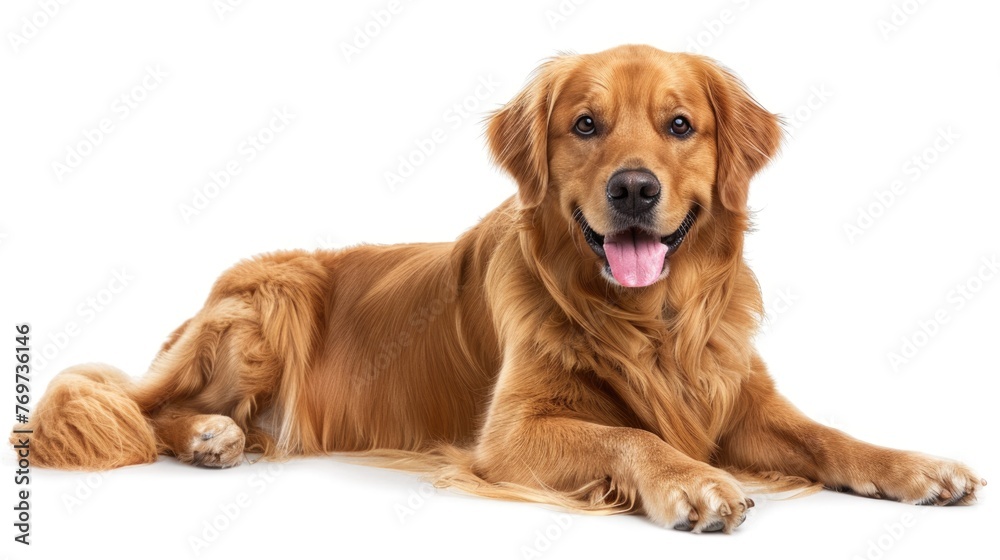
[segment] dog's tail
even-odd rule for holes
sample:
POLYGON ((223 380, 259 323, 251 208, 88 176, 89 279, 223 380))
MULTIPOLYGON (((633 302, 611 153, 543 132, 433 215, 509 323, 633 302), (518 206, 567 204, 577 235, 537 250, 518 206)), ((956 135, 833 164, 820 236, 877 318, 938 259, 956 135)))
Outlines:
POLYGON ((19 452, 26 447, 31 466, 93 471, 154 462, 158 452, 156 439, 152 426, 131 394, 133 384, 129 377, 119 370, 105 364, 83 364, 66 369, 55 377, 31 414, 28 424, 16 424, 9 440, 19 452))
POLYGON ((761 496, 771 500, 779 500, 796 498, 808 496, 820 491, 824 487, 822 483, 810 480, 799 476, 787 475, 772 471, 762 472, 756 472, 741 470, 730 470, 729 472, 738 480, 747 493, 761 496))
MULTIPOLYGON (((473 467, 473 452, 468 449, 442 443, 429 451, 376 450, 344 454, 348 459, 368 465, 407 471, 424 475, 437 488, 451 488, 471 495, 515 501, 546 503, 573 512, 595 514, 613 514, 639 511, 640 505, 634 490, 623 489, 604 479, 596 480, 567 493, 541 485, 534 487, 511 483, 492 483, 477 475, 473 467)), ((780 500, 808 496, 822 489, 822 484, 804 478, 772 472, 731 471, 746 492, 767 500, 780 500)))
POLYGON ((421 474, 436 487, 453 489, 471 495, 513 501, 545 503, 570 511, 595 514, 611 514, 628 512, 635 509, 636 497, 634 493, 624 492, 604 479, 596 480, 570 492, 561 491, 547 487, 541 483, 536 487, 504 482, 496 483, 487 481, 478 475, 473 467, 473 454, 472 450, 448 444, 440 444, 428 451, 412 451, 383 449, 341 454, 349 460, 367 465, 400 470, 421 474))

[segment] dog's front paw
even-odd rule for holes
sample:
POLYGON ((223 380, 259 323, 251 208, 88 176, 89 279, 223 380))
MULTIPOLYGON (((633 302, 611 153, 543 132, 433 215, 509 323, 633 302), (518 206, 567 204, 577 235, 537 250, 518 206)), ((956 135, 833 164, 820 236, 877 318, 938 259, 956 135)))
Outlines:
POLYGON ((976 501, 976 492, 987 483, 971 471, 970 467, 958 462, 913 452, 889 450, 877 459, 865 480, 859 480, 850 485, 853 491, 871 497, 892 499, 907 503, 923 505, 965 505, 976 501))
POLYGON ((754 507, 754 502, 745 495, 739 483, 730 474, 707 465, 687 472, 664 475, 646 485, 640 495, 645 513, 654 521, 667 527, 696 533, 722 531, 728 533, 743 523, 749 508, 754 507))

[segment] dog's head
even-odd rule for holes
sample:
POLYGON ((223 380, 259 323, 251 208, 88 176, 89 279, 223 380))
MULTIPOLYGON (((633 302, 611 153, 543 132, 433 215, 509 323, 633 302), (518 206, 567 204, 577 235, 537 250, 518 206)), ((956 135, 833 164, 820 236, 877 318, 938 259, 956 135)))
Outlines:
POLYGON ((777 150, 781 134, 776 117, 759 106, 734 76, 702 56, 663 52, 648 46, 623 46, 596 54, 563 56, 547 61, 521 93, 491 117, 488 128, 489 143, 496 161, 518 181, 521 208, 559 214, 591 249, 606 279, 626 287, 649 286, 667 275, 669 258, 677 252, 689 231, 700 222, 724 214, 745 215, 749 181, 777 150))

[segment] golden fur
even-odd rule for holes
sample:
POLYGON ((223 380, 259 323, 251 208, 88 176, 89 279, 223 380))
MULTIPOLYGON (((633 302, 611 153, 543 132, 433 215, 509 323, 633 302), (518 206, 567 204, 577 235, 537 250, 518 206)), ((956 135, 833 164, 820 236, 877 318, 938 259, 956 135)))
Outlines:
POLYGON ((781 136, 778 119, 755 103, 735 77, 705 57, 666 53, 644 46, 626 46, 591 55, 563 55, 544 64, 521 93, 488 120, 488 141, 495 159, 518 183, 518 193, 453 243, 357 247, 340 251, 293 251, 264 255, 240 263, 219 277, 203 309, 171 335, 144 378, 136 383, 106 365, 76 366, 56 377, 33 416, 33 459, 37 465, 90 470, 153 462, 158 451, 206 467, 238 465, 246 448, 273 458, 347 451, 377 464, 429 472, 438 482, 481 495, 542 501, 590 511, 641 511, 664 526, 696 531, 733 530, 752 506, 745 483, 755 481, 770 489, 830 487, 915 503, 970 503, 983 482, 960 463, 869 445, 806 418, 777 392, 751 342, 762 311, 760 289, 743 259, 748 183, 776 152, 781 136), (643 167, 657 176, 664 189, 652 219, 658 231, 673 232, 692 208, 698 217, 683 246, 668 258, 668 276, 644 288, 624 288, 601 276, 602 259, 588 247, 577 220, 583 218, 598 232, 613 229, 604 187, 609 175, 624 166, 643 167), (572 129, 581 112, 594 115, 603 126, 601 135, 584 141, 572 129), (663 124, 681 113, 696 131, 684 141, 665 133, 663 124))

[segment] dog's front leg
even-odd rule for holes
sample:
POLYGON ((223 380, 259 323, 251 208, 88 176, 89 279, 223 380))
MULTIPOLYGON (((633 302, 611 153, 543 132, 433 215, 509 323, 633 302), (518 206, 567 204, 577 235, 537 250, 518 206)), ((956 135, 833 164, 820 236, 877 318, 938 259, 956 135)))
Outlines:
POLYGON ((761 471, 769 470, 822 482, 828 488, 849 490, 865 496, 892 499, 908 503, 941 505, 966 504, 975 500, 976 491, 986 483, 962 463, 914 452, 876 446, 855 439, 842 432, 815 422, 805 416, 776 391, 762 361, 755 359, 750 377, 743 385, 736 412, 728 430, 720 442, 717 460, 722 466, 761 471))
MULTIPOLYGON (((545 404, 499 393, 500 405, 495 402, 477 450, 474 468, 478 475, 493 483, 513 483, 566 496, 579 494, 575 490, 597 484, 597 495, 613 487, 615 495, 635 496, 637 504, 652 520, 666 527, 697 532, 730 531, 741 524, 753 502, 744 493, 739 483, 727 472, 686 456, 649 431, 604 425, 581 419, 579 412, 552 412, 551 399, 545 404)), ((591 494, 587 499, 599 502, 601 497, 591 494)))

